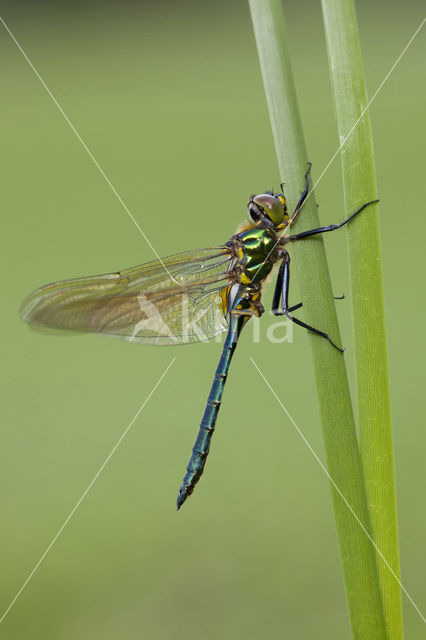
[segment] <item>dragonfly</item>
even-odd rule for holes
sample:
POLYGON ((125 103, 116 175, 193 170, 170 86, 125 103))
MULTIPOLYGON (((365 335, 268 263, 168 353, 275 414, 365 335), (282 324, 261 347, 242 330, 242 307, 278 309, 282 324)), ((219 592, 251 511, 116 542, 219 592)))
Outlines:
POLYGON ((288 248, 289 243, 341 228, 376 200, 364 204, 342 222, 294 234, 287 233, 298 216, 309 193, 311 163, 307 164, 304 188, 294 211, 290 216, 284 194, 269 192, 251 196, 247 206, 249 218, 227 242, 220 246, 185 252, 116 272, 50 283, 36 290, 24 300, 20 312, 22 319, 31 324, 49 328, 93 333, 123 338, 131 342, 158 345, 177 345, 211 339, 226 331, 226 336, 199 430, 177 499, 178 510, 192 493, 204 470, 230 366, 242 329, 253 316, 260 317, 264 311, 261 299, 264 282, 275 266, 279 265, 271 309, 276 316, 286 316, 289 320, 326 340, 336 349, 343 351, 326 332, 313 327, 293 315, 302 303, 289 307, 290 259, 288 248))

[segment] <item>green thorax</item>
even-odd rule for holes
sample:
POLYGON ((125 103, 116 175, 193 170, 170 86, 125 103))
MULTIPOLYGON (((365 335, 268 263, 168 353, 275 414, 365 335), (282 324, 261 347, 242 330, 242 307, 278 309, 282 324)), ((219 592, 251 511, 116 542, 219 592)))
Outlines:
POLYGON ((255 227, 237 234, 237 237, 242 244, 243 258, 242 265, 244 273, 251 282, 258 282, 266 278, 271 271, 276 260, 276 250, 277 236, 272 230, 255 227))

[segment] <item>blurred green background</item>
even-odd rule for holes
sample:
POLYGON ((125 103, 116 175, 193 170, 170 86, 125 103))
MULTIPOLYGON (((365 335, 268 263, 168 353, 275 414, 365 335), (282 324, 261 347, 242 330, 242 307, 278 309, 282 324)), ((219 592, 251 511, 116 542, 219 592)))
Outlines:
MULTIPOLYGON (((1 226, 2 294, 1 383, 1 611, 5 610, 172 358, 177 360, 0 627, 0 636, 13 639, 137 638, 164 639, 351 638, 328 484, 323 472, 251 364, 252 355, 317 453, 323 458, 322 440, 306 334, 295 328, 293 344, 273 345, 264 339, 270 316, 263 317, 261 342, 254 345, 248 329, 235 357, 206 473, 193 496, 178 514, 174 504, 221 349, 216 343, 155 349, 93 336, 50 336, 29 330, 17 315, 24 295, 45 282, 119 269, 153 259, 153 254, 81 146, 5 29, 1 27, 1 226)), ((3 3, 2 16, 159 253, 164 254, 225 242, 244 218, 248 194, 276 187, 280 183, 247 4, 243 2, 119 3, 3 3)), ((371 106, 378 179, 394 426, 403 583, 419 607, 425 609, 426 592, 424 560, 425 352, 423 146, 420 137, 425 113, 424 80, 425 33, 421 32, 371 106)), ((285 9, 292 57, 309 152, 316 178, 338 146, 320 4, 304 0, 285 9)), ((421 3, 360 2, 358 14, 368 88, 371 96, 421 21, 421 3)), ((344 219, 339 162, 338 158, 317 188, 323 224, 344 219)), ((344 231, 326 239, 335 293, 350 295, 344 231)), ((424 638, 424 623, 404 597, 406 638, 424 638)), ((337 304, 351 371, 350 299, 337 304)), ((297 283, 291 299, 297 303, 297 283)), ((271 290, 264 305, 270 308, 271 290)))

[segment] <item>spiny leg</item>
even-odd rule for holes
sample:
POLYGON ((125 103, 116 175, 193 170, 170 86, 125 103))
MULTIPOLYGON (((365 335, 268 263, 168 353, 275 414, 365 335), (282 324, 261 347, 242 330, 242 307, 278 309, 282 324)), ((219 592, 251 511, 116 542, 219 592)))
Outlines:
MULTIPOLYGON (((280 308, 280 304, 282 292, 283 285, 284 267, 284 260, 280 266, 277 278, 275 285, 274 295, 273 296, 272 311, 276 316, 284 315, 282 310, 280 308)), ((290 307, 286 310, 290 313, 301 308, 303 305, 302 301, 290 307)), ((334 299, 336 300, 340 300, 345 298, 344 294, 341 296, 335 296, 334 299)))
POLYGON ((272 307, 272 312, 276 315, 282 315, 280 308, 280 304, 281 300, 283 283, 284 271, 284 259, 280 265, 275 285, 275 288, 273 296, 272 307))
MULTIPOLYGON (((290 313, 295 307, 288 307, 288 302, 290 278, 290 256, 287 254, 280 266, 277 282, 281 284, 281 311, 278 311, 276 306, 274 311, 275 315, 284 315, 294 323, 328 340, 331 345, 343 353, 344 349, 337 346, 326 333, 321 331, 294 317, 290 313)), ((273 304, 280 302, 277 298, 277 285, 274 294, 273 304)), ((296 305, 297 308, 300 305, 296 305)))
POLYGON ((379 202, 379 200, 378 199, 368 202, 363 205, 356 211, 352 214, 345 220, 341 223, 337 225, 330 225, 323 227, 306 231, 298 234, 293 235, 289 237, 289 241, 297 240, 308 237, 318 234, 339 229, 345 225, 349 222, 362 211, 367 207, 372 204, 379 202))
POLYGON ((299 304, 294 305, 287 310, 290 312, 292 312, 301 308, 302 308, 303 304, 302 302, 298 303, 299 304))
MULTIPOLYGON (((303 303, 301 302, 300 302, 288 308, 288 312, 292 312, 299 309, 303 307, 303 303)), ((345 296, 343 295, 341 296, 334 296, 333 299, 336 300, 341 300, 345 298, 345 296)), ((281 314, 277 314, 275 315, 279 315, 281 314)))
POLYGON ((242 329, 251 316, 245 315, 237 315, 231 312, 228 332, 212 386, 198 433, 181 487, 177 499, 177 509, 178 511, 187 498, 191 495, 203 472, 207 457, 209 452, 210 444, 220 406, 230 364, 242 329))
MULTIPOLYGON (((272 311, 275 316, 284 315, 280 308, 280 304, 282 292, 283 283, 284 267, 284 260, 280 265, 274 291, 272 306, 272 311)), ((301 302, 287 309, 291 312, 296 310, 302 307, 302 302, 301 302)))
POLYGON ((310 180, 309 176, 312 165, 312 163, 308 161, 308 168, 305 174, 305 178, 306 182, 304 191, 302 192, 298 202, 289 222, 290 225, 295 221, 309 192, 310 180))

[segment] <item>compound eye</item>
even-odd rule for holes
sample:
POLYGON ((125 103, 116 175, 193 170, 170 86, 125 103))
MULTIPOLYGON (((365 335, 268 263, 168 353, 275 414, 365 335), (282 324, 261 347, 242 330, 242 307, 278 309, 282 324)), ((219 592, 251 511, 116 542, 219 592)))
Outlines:
POLYGON ((282 205, 284 214, 284 220, 288 218, 289 218, 288 210, 286 201, 285 197, 281 194, 279 194, 275 196, 278 198, 282 205))
POLYGON ((284 218, 284 207, 282 202, 277 197, 267 194, 261 194, 254 197, 252 201, 264 210, 265 213, 268 217, 273 223, 275 225, 281 224, 284 218))
POLYGON ((256 204, 255 204, 253 200, 250 200, 248 204, 248 211, 251 218, 256 225, 260 224, 262 219, 263 210, 256 204))

